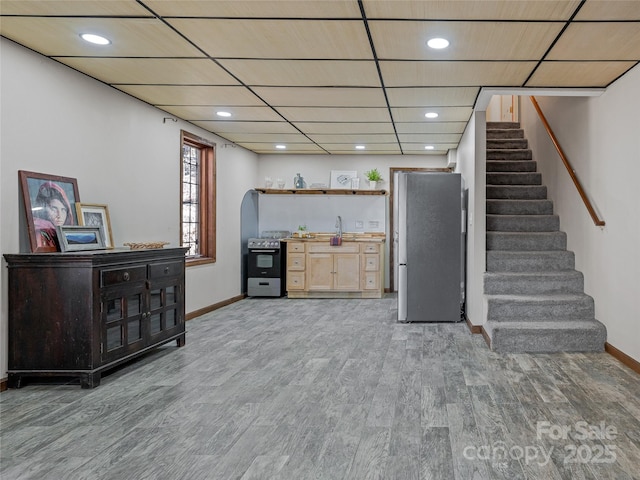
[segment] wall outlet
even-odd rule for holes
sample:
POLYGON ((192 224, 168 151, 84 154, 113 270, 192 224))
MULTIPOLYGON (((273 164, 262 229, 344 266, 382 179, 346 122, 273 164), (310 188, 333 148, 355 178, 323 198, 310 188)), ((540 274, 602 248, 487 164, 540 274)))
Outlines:
POLYGON ((377 220, 369 220, 368 223, 368 228, 372 230, 378 230, 380 222, 377 220))
POLYGON ((362 220, 356 220, 355 223, 355 229, 364 229, 364 221, 362 220))

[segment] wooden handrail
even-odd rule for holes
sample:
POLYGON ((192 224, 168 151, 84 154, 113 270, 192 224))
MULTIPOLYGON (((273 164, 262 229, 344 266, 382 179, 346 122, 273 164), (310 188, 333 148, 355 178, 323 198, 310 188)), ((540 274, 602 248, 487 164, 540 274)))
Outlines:
POLYGON ((576 175, 574 170, 569 162, 560 145, 540 107, 534 96, 529 97, 557 151, 574 184, 588 211, 593 221, 596 226, 604 226, 605 222, 599 218, 584 191, 576 175))

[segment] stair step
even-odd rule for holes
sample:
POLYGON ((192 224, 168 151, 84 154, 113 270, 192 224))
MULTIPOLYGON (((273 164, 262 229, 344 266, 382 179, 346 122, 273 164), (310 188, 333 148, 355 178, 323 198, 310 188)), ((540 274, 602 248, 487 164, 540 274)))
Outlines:
POLYGON ((486 217, 486 231, 513 232, 551 232, 558 231, 560 227, 558 215, 518 215, 488 214, 486 217))
POLYGON ((525 321, 529 320, 540 321, 553 321, 559 318, 566 320, 576 320, 593 319, 595 310, 593 298, 583 293, 579 294, 532 295, 485 295, 487 306, 487 319, 495 321, 525 321))
POLYGON ((553 215, 553 202, 549 200, 520 200, 498 199, 488 199, 486 202, 486 213, 489 214, 514 215, 553 215))
POLYGON ((562 271, 573 270, 575 267, 575 256, 573 252, 565 250, 553 251, 510 251, 492 250, 486 252, 487 272, 533 272, 562 271))
POLYGON ((574 270, 568 271, 528 272, 488 272, 484 274, 484 293, 490 295, 538 295, 572 293, 583 293, 584 285, 583 273, 574 270))
POLYGON ((492 129, 490 130, 499 129, 520 129, 520 123, 518 122, 487 122, 486 124, 486 128, 487 130, 492 129))
POLYGON ((486 160, 532 160, 532 151, 527 149, 487 149, 486 154, 486 160))
POLYGON ((492 232, 488 231, 486 234, 486 250, 493 250, 530 251, 559 250, 566 250, 566 232, 492 232))
POLYGON ((528 149, 528 143, 527 139, 523 138, 503 138, 491 139, 487 138, 486 143, 486 149, 528 149))
POLYGON ((486 185, 486 199, 547 199, 547 187, 543 185, 536 185, 532 186, 524 185, 486 185))
POLYGON ((521 160, 512 161, 504 160, 493 160, 486 162, 486 169, 487 173, 500 172, 537 172, 537 162, 533 161, 521 160))
POLYGON ((520 139, 524 138, 524 129, 497 129, 487 128, 486 135, 487 140, 500 139, 520 139))
POLYGON ((555 321, 505 322, 497 322, 489 321, 484 324, 483 328, 490 340, 490 347, 492 351, 504 353, 515 353, 600 352, 604 351, 604 346, 606 339, 606 329, 602 323, 595 319, 563 321, 559 319, 555 321))
POLYGON ((486 183, 489 185, 542 185, 542 177, 541 173, 531 172, 498 172, 486 173, 486 183))

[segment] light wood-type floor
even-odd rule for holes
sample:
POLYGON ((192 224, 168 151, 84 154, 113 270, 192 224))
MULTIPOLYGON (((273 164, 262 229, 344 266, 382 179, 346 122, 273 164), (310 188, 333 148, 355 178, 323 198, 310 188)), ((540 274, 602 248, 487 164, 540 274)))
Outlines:
POLYGON ((471 335, 464 324, 396 324, 394 296, 378 300, 319 300, 247 299, 188 322, 186 347, 166 346, 106 376, 95 390, 83 390, 77 385, 32 384, 0 394, 2 480, 27 479, 155 479, 280 479, 284 480, 337 479, 620 479, 640 478, 640 377, 607 354, 497 354, 489 351, 480 335, 471 335))

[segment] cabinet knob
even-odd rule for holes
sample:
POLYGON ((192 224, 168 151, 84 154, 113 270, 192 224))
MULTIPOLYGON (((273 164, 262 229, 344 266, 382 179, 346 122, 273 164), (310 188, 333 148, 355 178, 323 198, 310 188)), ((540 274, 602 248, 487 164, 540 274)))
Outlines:
POLYGON ((126 282, 127 281, 130 279, 130 275, 129 272, 124 272, 123 274, 123 278, 126 282))
POLYGON ((142 319, 145 319, 147 315, 146 312, 143 312, 142 315, 142 319))
POLYGON ((164 268, 164 273, 167 274, 168 274, 170 270, 168 266, 164 268))

